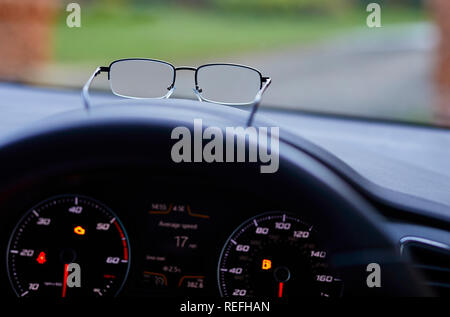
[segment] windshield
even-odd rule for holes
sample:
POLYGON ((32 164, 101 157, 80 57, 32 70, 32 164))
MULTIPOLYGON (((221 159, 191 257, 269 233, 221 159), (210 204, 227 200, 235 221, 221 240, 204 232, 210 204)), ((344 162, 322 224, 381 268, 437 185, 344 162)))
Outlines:
MULTIPOLYGON (((228 62, 248 65, 260 70, 262 74, 272 78, 272 84, 264 96, 263 107, 367 117, 446 126, 450 126, 450 0, 403 0, 391 1, 343 0, 143 0, 85 0, 76 2, 52 0, 0 0, 0 80, 43 86, 81 88, 97 66, 108 66, 113 60, 134 57, 140 57, 164 60, 176 65, 198 66, 210 62, 228 62)), ((195 98, 192 92, 192 72, 182 72, 177 76, 176 89, 172 97, 195 98)), ((110 92, 107 78, 102 77, 93 87, 110 92)))

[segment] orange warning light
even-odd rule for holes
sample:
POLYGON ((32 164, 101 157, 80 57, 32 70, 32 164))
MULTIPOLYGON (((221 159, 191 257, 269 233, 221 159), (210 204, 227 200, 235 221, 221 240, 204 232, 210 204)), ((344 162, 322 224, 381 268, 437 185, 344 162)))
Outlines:
POLYGON ((262 264, 262 268, 263 270, 267 270, 271 269, 272 265, 271 260, 267 259, 263 259, 262 264))
POLYGON ((74 228, 74 232, 79 235, 85 235, 86 230, 82 227, 81 226, 77 226, 74 228))
POLYGON ((37 258, 36 261, 40 264, 44 264, 46 261, 46 256, 45 252, 40 252, 40 253, 37 258))

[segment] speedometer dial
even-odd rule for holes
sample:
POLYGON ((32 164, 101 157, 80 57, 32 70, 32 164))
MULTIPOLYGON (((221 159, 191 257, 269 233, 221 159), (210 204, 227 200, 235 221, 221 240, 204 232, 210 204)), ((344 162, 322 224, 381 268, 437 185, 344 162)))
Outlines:
POLYGON ((127 276, 130 256, 128 240, 125 230, 117 216, 107 207, 91 198, 73 195, 66 195, 52 198, 42 202, 27 212, 17 225, 11 237, 8 248, 7 260, 9 277, 17 296, 52 296, 59 297, 116 295, 120 290, 127 276))
POLYGON ((264 214, 248 220, 235 230, 224 246, 220 259, 218 269, 218 278, 220 291, 223 296, 275 297, 280 298, 303 296, 339 296, 342 288, 342 281, 331 273, 326 258, 328 253, 316 243, 314 228, 296 216, 281 212, 273 212, 264 214))

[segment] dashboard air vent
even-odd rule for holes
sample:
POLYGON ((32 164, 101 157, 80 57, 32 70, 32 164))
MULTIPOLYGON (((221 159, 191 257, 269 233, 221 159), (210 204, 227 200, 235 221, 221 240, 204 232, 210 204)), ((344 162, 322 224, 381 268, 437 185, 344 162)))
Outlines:
POLYGON ((431 288, 437 296, 450 297, 450 246, 437 242, 421 238, 413 237, 406 237, 401 239, 401 252, 403 256, 408 256, 413 264, 414 268, 421 272, 427 286, 431 288))

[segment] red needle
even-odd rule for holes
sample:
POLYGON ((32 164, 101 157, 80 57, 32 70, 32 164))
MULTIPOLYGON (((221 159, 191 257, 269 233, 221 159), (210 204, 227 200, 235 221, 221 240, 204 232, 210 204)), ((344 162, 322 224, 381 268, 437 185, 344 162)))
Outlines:
POLYGON ((279 282, 279 286, 278 295, 279 298, 282 298, 283 292, 283 282, 279 282))
POLYGON ((63 299, 66 295, 67 282, 68 272, 68 264, 65 264, 64 273, 63 287, 62 294, 63 299))

